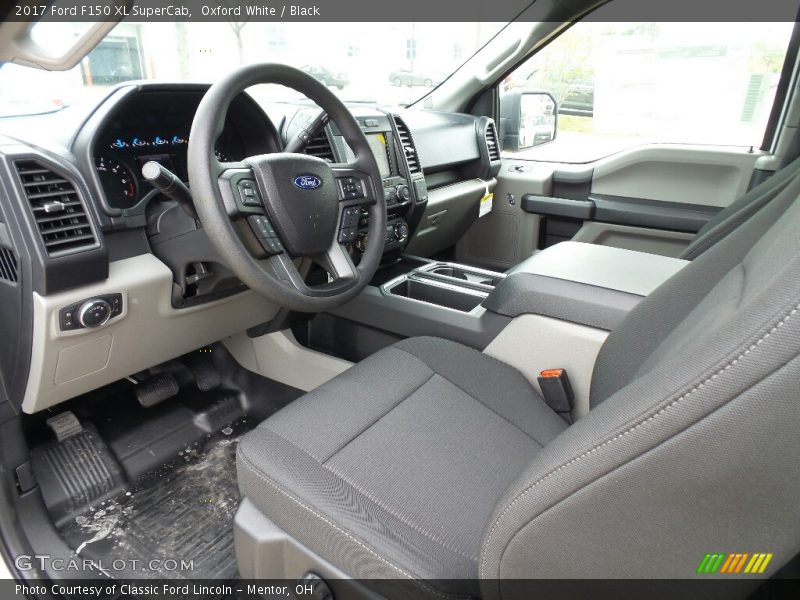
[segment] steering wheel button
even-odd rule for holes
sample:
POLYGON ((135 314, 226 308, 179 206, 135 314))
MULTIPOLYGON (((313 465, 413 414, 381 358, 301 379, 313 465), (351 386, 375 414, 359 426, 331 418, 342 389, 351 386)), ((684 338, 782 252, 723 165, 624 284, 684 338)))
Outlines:
POLYGON ((263 239, 276 236, 274 229, 268 219, 262 215, 256 215, 248 217, 248 222, 253 232, 259 239, 263 239))
POLYGON ((273 255, 282 253, 284 250, 282 245, 279 240, 275 237, 268 237, 261 239, 262 248, 263 247, 267 253, 273 255))

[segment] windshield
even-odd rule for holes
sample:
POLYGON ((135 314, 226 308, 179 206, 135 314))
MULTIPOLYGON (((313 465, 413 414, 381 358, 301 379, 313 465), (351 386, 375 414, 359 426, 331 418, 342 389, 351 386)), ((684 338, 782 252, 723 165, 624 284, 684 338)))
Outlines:
MULTIPOLYGON (((258 62, 281 62, 300 68, 326 85, 345 101, 365 102, 387 107, 405 106, 414 102, 438 85, 504 27, 505 23, 449 23, 447 35, 442 35, 441 23, 279 23, 257 22, 183 23, 123 23, 116 26, 78 66, 66 72, 49 72, 8 64, 0 68, 0 117, 47 112, 100 96, 112 85, 133 80, 193 81, 214 82, 240 65, 258 62)), ((63 50, 64 40, 75 39, 82 30, 81 24, 47 23, 33 27, 32 36, 39 44, 58 44, 63 50)), ((251 91, 258 101, 290 101, 300 97, 296 92, 276 86, 261 86, 251 91)))

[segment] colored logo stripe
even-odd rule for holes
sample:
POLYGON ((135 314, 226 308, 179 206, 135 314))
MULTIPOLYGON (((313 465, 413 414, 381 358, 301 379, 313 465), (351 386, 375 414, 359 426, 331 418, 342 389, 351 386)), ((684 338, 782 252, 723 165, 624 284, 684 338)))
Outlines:
POLYGON ((713 574, 717 573, 724 574, 763 574, 773 557, 773 553, 755 553, 751 555, 750 553, 706 553, 696 571, 699 574, 713 574))
POLYGON ((773 555, 772 553, 761 553, 752 555, 752 558, 745 568, 744 573, 760 574, 764 572, 773 555))
POLYGON ((740 572, 749 556, 749 553, 731 553, 719 573, 735 574, 740 572))
POLYGON ((716 573, 726 556, 724 553, 716 553, 714 554, 706 554, 697 570, 697 573, 704 573, 711 574, 716 573))

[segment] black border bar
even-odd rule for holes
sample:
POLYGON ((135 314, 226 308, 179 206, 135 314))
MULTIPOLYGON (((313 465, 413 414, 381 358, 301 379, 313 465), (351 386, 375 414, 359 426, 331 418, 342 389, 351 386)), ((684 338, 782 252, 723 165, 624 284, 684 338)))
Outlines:
MULTIPOLYGON (((137 22, 313 22, 454 22, 563 21, 590 10, 601 2, 597 0, 578 0, 567 3, 554 0, 297 0, 135 0, 16 0, 5 14, 5 20, 21 22, 45 21, 56 22, 94 22, 126 20, 137 22)), ((601 10, 588 15, 587 20, 614 22, 668 22, 790 22, 795 20, 798 8, 798 0, 760 0, 756 1, 726 0, 613 0, 601 10)))

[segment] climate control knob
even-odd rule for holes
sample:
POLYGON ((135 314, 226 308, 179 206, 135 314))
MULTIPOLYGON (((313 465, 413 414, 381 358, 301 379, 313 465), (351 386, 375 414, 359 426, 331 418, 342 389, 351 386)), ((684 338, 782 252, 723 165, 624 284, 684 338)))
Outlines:
POLYGON ((405 202, 411 199, 411 193, 409 188, 407 185, 401 184, 396 187, 396 194, 399 202, 405 202))
POLYGON ((408 238, 409 232, 407 224, 404 222, 399 222, 394 227, 394 235, 397 241, 404 242, 408 238))
POLYGON ((98 327, 104 324, 110 319, 112 310, 110 305, 106 300, 99 298, 88 300, 82 304, 78 310, 78 321, 83 327, 90 328, 98 327))

